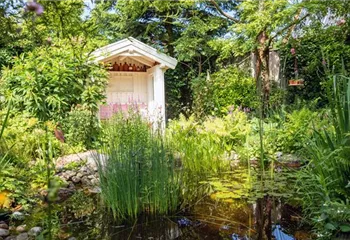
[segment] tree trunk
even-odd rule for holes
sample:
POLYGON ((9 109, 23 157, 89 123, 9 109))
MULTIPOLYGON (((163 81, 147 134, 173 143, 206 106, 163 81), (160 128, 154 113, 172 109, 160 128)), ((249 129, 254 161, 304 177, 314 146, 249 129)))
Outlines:
POLYGON ((259 44, 257 50, 257 63, 259 63, 259 72, 257 72, 257 77, 258 79, 260 75, 261 83, 261 88, 262 92, 261 92, 263 104, 263 109, 265 113, 269 105, 270 90, 270 86, 269 65, 269 54, 268 37, 265 31, 263 31, 259 34, 258 38, 258 42, 259 44))

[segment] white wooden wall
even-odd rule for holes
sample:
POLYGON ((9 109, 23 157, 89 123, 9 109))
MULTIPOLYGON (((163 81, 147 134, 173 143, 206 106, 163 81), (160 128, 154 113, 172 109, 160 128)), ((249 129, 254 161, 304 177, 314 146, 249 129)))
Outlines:
POLYGON ((109 81, 106 90, 107 104, 113 104, 117 103, 124 104, 137 103, 141 103, 148 104, 147 84, 147 73, 141 72, 110 72, 109 81))

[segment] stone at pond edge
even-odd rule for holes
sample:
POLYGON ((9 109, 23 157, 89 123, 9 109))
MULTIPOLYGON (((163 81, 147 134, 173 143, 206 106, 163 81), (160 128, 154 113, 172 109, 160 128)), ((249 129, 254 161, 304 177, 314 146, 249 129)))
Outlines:
POLYGON ((73 182, 75 183, 79 183, 81 180, 82 179, 77 176, 73 176, 72 179, 73 182))
POLYGON ((85 175, 81 180, 82 184, 85 186, 89 186, 90 185, 90 181, 85 175))
POLYGON ((17 227, 16 226, 16 230, 18 233, 22 233, 26 231, 26 225, 21 225, 17 227))
POLYGON ((0 229, 0 237, 5 237, 9 236, 10 232, 9 234, 9 230, 5 229, 0 229))
POLYGON ((95 188, 89 189, 87 190, 91 193, 97 193, 95 194, 100 193, 101 193, 101 188, 97 187, 93 187, 95 188))
POLYGON ((9 235, 6 239, 5 237, 5 240, 16 240, 16 236, 12 235, 10 237, 9 235))
POLYGON ((0 224, 0 229, 7 229, 8 231, 9 227, 6 223, 2 222, 0 224))
POLYGON ((30 229, 28 233, 29 236, 34 236, 34 237, 39 235, 41 233, 42 229, 41 227, 34 227, 30 229))
POLYGON ((16 240, 28 240, 29 238, 29 237, 28 233, 23 233, 19 234, 16 238, 16 240))

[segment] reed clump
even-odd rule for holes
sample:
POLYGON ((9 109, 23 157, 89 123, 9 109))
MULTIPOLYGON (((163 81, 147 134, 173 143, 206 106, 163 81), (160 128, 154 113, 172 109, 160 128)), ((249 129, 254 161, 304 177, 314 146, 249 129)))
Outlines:
POLYGON ((164 141, 161 133, 152 129, 149 123, 145 122, 143 118, 137 113, 131 111, 127 114, 118 114, 112 119, 105 123, 104 132, 106 136, 104 141, 96 158, 99 172, 102 197, 108 208, 112 211, 114 218, 121 220, 126 219, 135 219, 140 213, 159 214, 166 214, 177 209, 179 202, 179 176, 175 171, 174 160, 164 141))

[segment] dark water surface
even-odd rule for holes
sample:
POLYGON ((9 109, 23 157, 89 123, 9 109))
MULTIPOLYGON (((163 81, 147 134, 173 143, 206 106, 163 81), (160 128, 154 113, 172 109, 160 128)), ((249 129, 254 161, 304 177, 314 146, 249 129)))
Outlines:
MULTIPOLYGON (((83 190, 77 191, 74 195, 64 202, 53 206, 53 232, 56 239, 67 239, 71 237, 84 240, 95 239, 127 240, 132 239, 157 240, 186 240, 207 239, 218 240, 227 239, 231 240, 248 239, 257 239, 258 225, 259 220, 257 212, 258 206, 257 202, 265 196, 262 192, 268 192, 271 206, 271 231, 274 239, 281 240, 295 240, 311 239, 310 234, 302 230, 301 217, 301 210, 284 203, 281 199, 289 199, 284 190, 288 187, 288 178, 284 176, 275 176, 261 185, 252 185, 252 175, 242 171, 228 172, 227 176, 234 176, 226 179, 222 176, 209 179, 207 183, 212 186, 197 196, 205 196, 182 207, 180 211, 169 216, 141 216, 135 221, 116 223, 101 202, 99 194, 93 194, 83 190), (247 191, 256 191, 255 198, 248 197, 247 191)), ((32 212, 25 222, 28 226, 47 226, 46 206, 40 206, 32 212)), ((197 183, 193 185, 201 185, 197 183)))
MULTIPOLYGON (((256 219, 254 215, 254 210, 255 204, 247 204, 246 201, 240 200, 229 202, 216 201, 208 197, 202 199, 193 206, 185 211, 182 211, 173 216, 159 217, 141 216, 135 222, 123 223, 116 223, 111 219, 110 215, 99 207, 99 200, 92 198, 85 198, 85 202, 81 205, 74 197, 62 205, 59 213, 61 221, 59 228, 62 236, 73 236, 79 239, 118 239, 122 240, 135 239, 158 240, 168 240, 177 239, 181 240, 200 239, 210 239, 214 240, 229 239, 235 240, 242 239, 256 239, 256 219)), ((274 218, 273 234, 275 238, 279 240, 302 239, 309 239, 309 235, 298 229, 300 224, 299 219, 300 219, 298 210, 288 205, 283 205, 278 203, 272 214, 274 218)))

